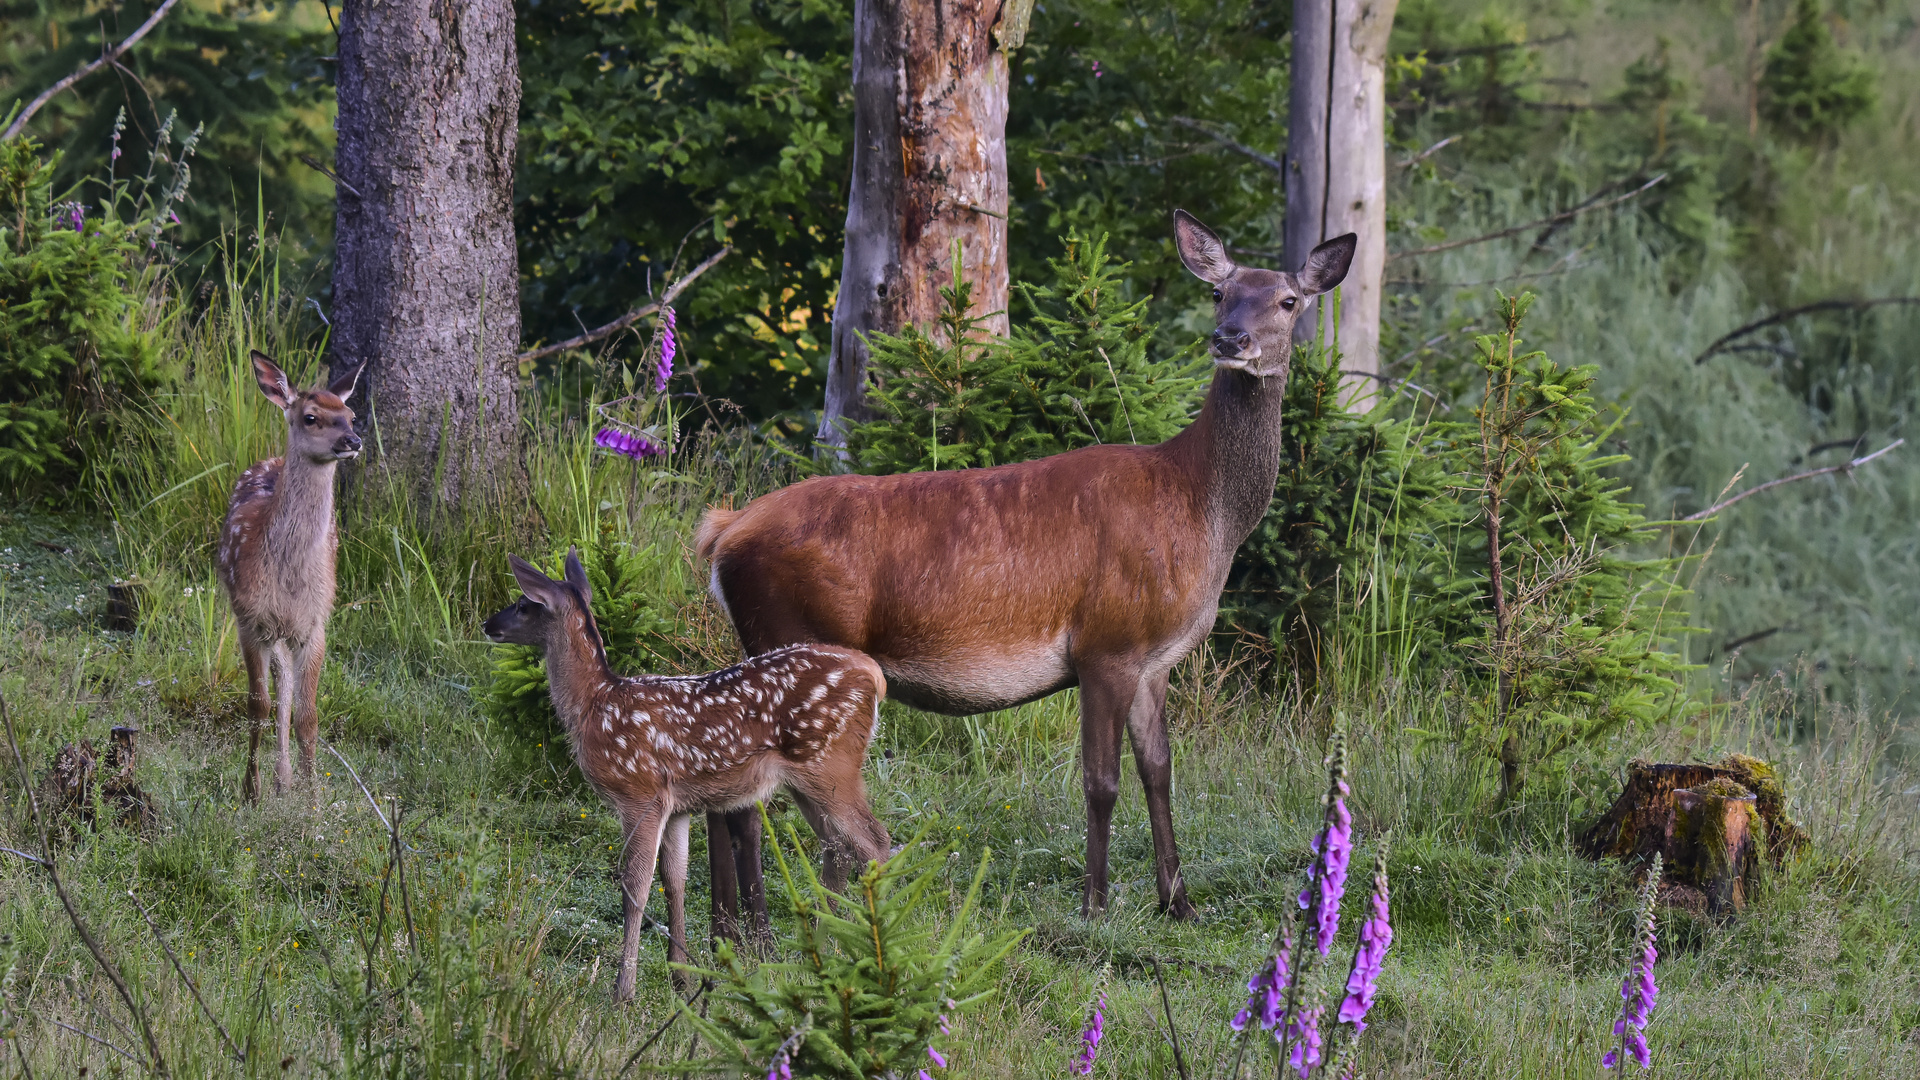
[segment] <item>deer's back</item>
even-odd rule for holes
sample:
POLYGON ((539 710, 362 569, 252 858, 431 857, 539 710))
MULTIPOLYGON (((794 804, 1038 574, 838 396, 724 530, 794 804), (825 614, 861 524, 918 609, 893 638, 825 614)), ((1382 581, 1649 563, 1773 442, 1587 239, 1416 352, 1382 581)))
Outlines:
POLYGON ((765 798, 793 768, 808 768, 831 756, 848 756, 858 768, 877 722, 877 708, 886 691, 886 680, 873 660, 852 650, 822 645, 798 645, 758 655, 718 672, 688 677, 647 676, 616 680, 586 706, 572 727, 576 755, 583 772, 597 788, 619 801, 625 792, 650 791, 663 780, 674 789, 676 806, 684 810, 733 809, 765 798))
POLYGON ((330 517, 297 543, 276 545, 270 538, 280 506, 284 459, 276 457, 254 464, 236 480, 216 551, 216 567, 242 632, 263 641, 310 639, 325 623, 332 610, 335 585, 334 555, 338 537, 330 517))
POLYGON ((967 712, 1016 704, 1074 684, 1074 657, 1139 650, 1140 642, 1184 639, 1218 597, 1203 495, 1164 447, 1097 446, 1026 463, 957 472, 815 478, 767 495, 708 532, 715 586, 748 652, 794 641, 832 642, 870 653, 887 673, 896 697, 938 711, 967 712))

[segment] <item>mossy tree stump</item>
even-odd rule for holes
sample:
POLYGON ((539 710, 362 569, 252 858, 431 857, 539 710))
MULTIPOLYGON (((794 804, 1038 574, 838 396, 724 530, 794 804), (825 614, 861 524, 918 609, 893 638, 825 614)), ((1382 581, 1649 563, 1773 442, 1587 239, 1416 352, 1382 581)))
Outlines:
POLYGON ((57 833, 64 838, 70 834, 76 822, 97 830, 101 810, 114 813, 121 825, 144 835, 150 833, 158 822, 154 799, 140 788, 136 779, 137 751, 134 727, 117 726, 111 730, 111 741, 105 753, 101 755, 87 739, 60 747, 41 786, 42 807, 53 817, 57 833))
POLYGON ((1771 765, 1751 757, 1736 754, 1716 765, 1631 762, 1625 787, 1609 812, 1579 838, 1579 846, 1588 857, 1649 860, 1656 851, 1664 857, 1669 881, 1703 895, 1706 910, 1717 913, 1742 909, 1755 883, 1763 857, 1777 866, 1807 842, 1806 833, 1786 817, 1784 796, 1771 765))

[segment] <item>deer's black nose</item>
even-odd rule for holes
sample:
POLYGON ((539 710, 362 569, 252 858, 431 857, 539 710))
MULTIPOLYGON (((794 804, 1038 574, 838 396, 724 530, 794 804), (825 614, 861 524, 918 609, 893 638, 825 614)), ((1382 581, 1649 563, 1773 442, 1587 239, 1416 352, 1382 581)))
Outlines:
POLYGON ((344 435, 334 443, 334 449, 335 453, 356 453, 362 448, 362 440, 355 434, 349 433, 344 435))
POLYGON ((1252 341, 1250 334, 1240 329, 1228 327, 1219 327, 1212 333, 1212 343, 1215 351, 1229 355, 1237 355, 1246 351, 1251 347, 1252 341))

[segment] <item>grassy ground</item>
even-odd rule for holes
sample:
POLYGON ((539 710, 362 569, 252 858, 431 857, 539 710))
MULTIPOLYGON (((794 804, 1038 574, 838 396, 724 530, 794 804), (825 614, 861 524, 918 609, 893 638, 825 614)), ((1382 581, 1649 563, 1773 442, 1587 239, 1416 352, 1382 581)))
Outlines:
MULTIPOLYGON (((1034 929, 1007 966, 999 997, 955 1027, 951 1076, 1063 1076, 1098 966, 1115 964, 1108 1040, 1096 1076, 1172 1076, 1150 966, 1160 960, 1193 1075, 1220 1075, 1229 1017, 1306 864, 1326 731, 1336 709, 1354 730, 1358 867, 1389 833, 1397 934, 1363 1061, 1367 1076, 1586 1076, 1595 1074, 1626 965, 1631 884, 1624 868, 1579 859, 1567 838, 1611 799, 1628 756, 1683 759, 1745 748, 1783 763, 1796 814, 1815 836, 1810 855, 1771 881, 1744 918, 1719 924, 1672 911, 1662 917, 1662 995, 1651 1031, 1657 1072, 1679 1076, 1911 1076, 1920 1070, 1920 780, 1882 763, 1885 728, 1838 711, 1797 744, 1771 738, 1764 694, 1734 704, 1707 728, 1607 746, 1597 757, 1535 781, 1525 802, 1498 810, 1487 763, 1463 759, 1447 741, 1449 694, 1393 681, 1302 703, 1245 689, 1192 662, 1177 689, 1177 821, 1201 923, 1174 926, 1155 914, 1144 809, 1130 786, 1116 818, 1116 903, 1104 921, 1077 917, 1083 829, 1071 693, 1008 713, 956 721, 889 706, 870 768, 876 807, 897 837, 930 820, 959 844, 950 891, 929 917, 956 906, 981 847, 993 849, 983 924, 1034 929)), ((370 790, 403 808, 407 908, 380 901, 388 838, 363 795, 327 751, 315 787, 247 810, 236 802, 244 739, 230 633, 208 595, 169 579, 155 620, 134 636, 97 629, 102 582, 119 560, 100 522, 12 513, 0 530, 5 576, 0 675, 31 768, 43 771, 58 744, 131 721, 143 728, 141 782, 159 802, 161 830, 145 841, 114 827, 74 836, 60 862, 77 908, 132 987, 177 1075, 611 1075, 670 1013, 662 940, 648 939, 638 1004, 616 1009, 609 1001, 620 914, 610 874, 617 834, 613 817, 573 778, 489 727, 471 695, 488 662, 462 611, 454 640, 393 632, 394 618, 371 600, 342 608, 322 689, 323 739, 353 763, 370 790), (250 1062, 236 1065, 159 945, 165 941, 250 1062)), ((34 1076, 139 1070, 79 1030, 139 1055, 138 1027, 87 954, 41 870, 10 856, 0 866, 8 1021, 34 1076)), ((34 846, 16 784, 4 843, 34 846)), ((662 1065, 690 1049, 679 1029, 641 1058, 662 1065)), ((659 541, 681 542, 687 518, 661 511, 659 541)))

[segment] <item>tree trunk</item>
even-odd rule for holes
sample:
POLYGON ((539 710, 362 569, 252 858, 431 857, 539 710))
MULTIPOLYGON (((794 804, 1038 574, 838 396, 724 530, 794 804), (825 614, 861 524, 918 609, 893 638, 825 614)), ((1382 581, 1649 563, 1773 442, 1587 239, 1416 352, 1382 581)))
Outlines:
POLYGON ((932 325, 941 308, 940 289, 951 282, 953 244, 959 242, 975 311, 998 312, 983 326, 988 334, 1004 336, 1008 330, 1007 183, 1005 137, 1008 100, 1008 50, 1018 48, 1032 0, 855 0, 853 68, 855 142, 842 275, 835 311, 824 409, 817 437, 824 445, 844 446, 843 419, 864 419, 868 352, 859 335, 932 325))
POLYGON ((339 15, 337 165, 339 175, 331 368, 337 374, 366 361, 362 399, 351 402, 371 429, 372 467, 383 469, 425 502, 467 507, 494 496, 518 505, 527 490, 518 437, 518 273, 512 213, 519 89, 512 0, 346 0, 339 15))
MULTIPOLYGON (((1331 300, 1321 302, 1315 318, 1299 318, 1295 325, 1296 342, 1310 341, 1323 324, 1330 338, 1337 334, 1345 370, 1377 373, 1383 272, 1385 261, 1385 62, 1388 39, 1398 0, 1294 0, 1293 51, 1286 182, 1285 259, 1288 270, 1301 266, 1313 248, 1330 237, 1353 232, 1359 243, 1346 279, 1339 289, 1339 321, 1333 325, 1331 300)), ((1370 397, 1374 380, 1361 380, 1350 390, 1370 397)))

